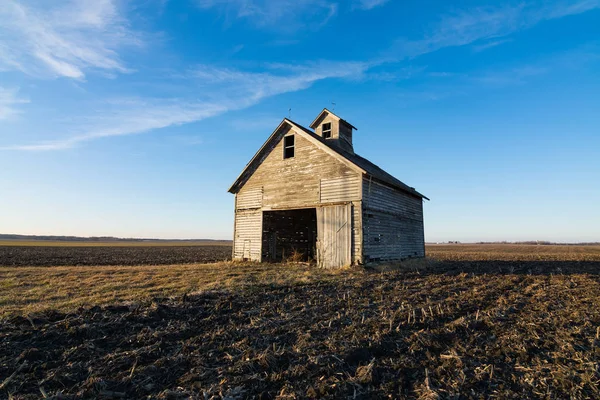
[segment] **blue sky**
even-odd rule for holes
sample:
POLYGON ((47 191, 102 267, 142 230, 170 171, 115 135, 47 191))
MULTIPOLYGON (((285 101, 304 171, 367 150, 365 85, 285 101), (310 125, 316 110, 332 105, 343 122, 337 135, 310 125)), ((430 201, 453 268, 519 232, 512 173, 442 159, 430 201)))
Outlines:
POLYGON ((284 116, 307 126, 323 107, 335 107, 335 112, 356 126, 355 150, 432 199, 424 204, 427 241, 527 240, 600 241, 600 0, 491 2, 476 1, 310 0, 148 0, 130 1, 108 0, 30 1, 2 0, 0 12, 0 233, 177 238, 232 238, 233 196, 226 189, 284 116))

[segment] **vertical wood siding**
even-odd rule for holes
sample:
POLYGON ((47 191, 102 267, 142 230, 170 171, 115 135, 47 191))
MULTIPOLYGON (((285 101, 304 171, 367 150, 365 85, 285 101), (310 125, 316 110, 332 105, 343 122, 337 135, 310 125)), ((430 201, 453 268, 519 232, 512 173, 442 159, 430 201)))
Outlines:
POLYGON ((363 181, 363 251, 365 262, 382 260, 382 261, 424 256, 424 239, 422 199, 374 181, 366 177, 363 181))
POLYGON ((346 266, 351 264, 351 252, 352 230, 351 231, 352 217, 351 204, 318 207, 317 212, 317 222, 318 240, 317 244, 318 258, 318 266, 324 268, 336 268, 346 266))

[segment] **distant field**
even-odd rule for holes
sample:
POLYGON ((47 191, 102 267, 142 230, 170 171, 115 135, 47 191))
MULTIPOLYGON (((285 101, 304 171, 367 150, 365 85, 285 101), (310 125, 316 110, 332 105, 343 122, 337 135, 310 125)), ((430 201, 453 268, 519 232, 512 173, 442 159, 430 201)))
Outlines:
POLYGON ((131 245, 104 245, 100 244, 84 245, 78 243, 74 245, 63 244, 58 246, 47 244, 21 246, 17 245, 7 246, 0 246, 0 266, 18 267, 27 266, 90 266, 113 265, 160 265, 215 262, 231 259, 231 245, 222 244, 180 245, 179 243, 170 245, 162 243, 158 245, 145 245, 141 244, 131 245))
POLYGON ((600 261, 600 245, 532 245, 510 244, 445 244, 441 245, 427 245, 426 250, 427 256, 435 259, 448 261, 452 260, 467 261, 501 260, 506 261, 516 260, 529 261, 600 261))
MULTIPOLYGON (((231 259, 231 241, 167 241, 95 242, 37 241, 0 241, 0 266, 88 266, 111 265, 165 265, 224 261, 231 259)), ((428 258, 450 261, 454 259, 463 261, 472 260, 504 260, 571 261, 600 260, 600 246, 555 245, 465 244, 453 245, 427 245, 426 249, 428 258)))
POLYGON ((596 246, 443 246, 428 246, 429 259, 384 265, 374 270, 355 268, 330 271, 302 265, 235 263, 195 264, 160 266, 98 266, 0 267, 0 398, 214 398, 416 398, 420 399, 469 398, 512 398, 585 399, 600 398, 600 248, 596 246))
POLYGON ((179 247, 192 246, 232 246, 232 242, 227 240, 219 241, 182 241, 154 240, 140 241, 136 240, 128 241, 123 240, 117 241, 72 241, 50 240, 0 240, 0 246, 17 246, 66 247, 151 247, 170 247, 175 246, 179 247))

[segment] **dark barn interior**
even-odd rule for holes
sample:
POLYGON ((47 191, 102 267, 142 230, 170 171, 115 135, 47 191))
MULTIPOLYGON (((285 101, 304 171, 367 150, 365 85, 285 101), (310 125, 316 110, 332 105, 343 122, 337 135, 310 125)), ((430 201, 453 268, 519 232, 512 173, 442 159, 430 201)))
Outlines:
POLYGON ((267 211, 263 212, 262 256, 263 261, 279 262, 289 259, 295 254, 298 256, 296 261, 310 261, 316 259, 316 247, 317 231, 316 208, 309 208, 307 209, 284 210, 278 211, 267 211))

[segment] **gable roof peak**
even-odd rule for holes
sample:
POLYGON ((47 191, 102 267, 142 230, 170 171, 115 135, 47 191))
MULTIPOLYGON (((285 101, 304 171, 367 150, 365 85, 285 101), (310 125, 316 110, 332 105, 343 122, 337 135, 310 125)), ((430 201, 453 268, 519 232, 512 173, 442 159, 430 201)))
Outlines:
POLYGON ((325 114, 327 114, 333 117, 339 121, 344 123, 354 130, 357 130, 357 128, 331 111, 326 108, 324 108, 313 121, 309 126, 310 126, 310 128, 314 129, 318 126, 318 122, 321 117, 325 114))

